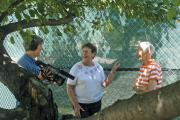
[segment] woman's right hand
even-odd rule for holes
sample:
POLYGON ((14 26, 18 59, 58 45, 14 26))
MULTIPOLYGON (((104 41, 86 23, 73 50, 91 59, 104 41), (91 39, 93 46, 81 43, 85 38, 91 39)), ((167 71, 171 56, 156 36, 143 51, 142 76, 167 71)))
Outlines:
POLYGON ((84 109, 77 103, 78 104, 74 105, 74 112, 76 117, 80 118, 81 117, 80 110, 84 111, 84 109))

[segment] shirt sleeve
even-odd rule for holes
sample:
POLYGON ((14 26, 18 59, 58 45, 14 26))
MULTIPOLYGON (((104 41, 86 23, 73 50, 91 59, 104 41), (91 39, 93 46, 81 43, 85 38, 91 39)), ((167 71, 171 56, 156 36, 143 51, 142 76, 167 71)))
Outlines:
POLYGON ((103 81, 106 79, 106 75, 105 75, 103 67, 99 64, 98 63, 97 69, 98 67, 100 74, 102 82, 103 81))
POLYGON ((34 63, 36 62, 28 59, 24 56, 18 61, 18 64, 29 72, 37 76, 39 76, 40 72, 40 68, 34 63))
POLYGON ((157 80, 161 79, 162 73, 161 68, 156 66, 153 66, 150 73, 149 78, 149 80, 157 80))
POLYGON ((34 75, 39 76, 40 72, 40 68, 34 64, 29 65, 28 63, 27 70, 27 71, 32 72, 34 75))
POLYGON ((67 84, 72 85, 76 85, 77 79, 76 73, 77 71, 77 65, 75 65, 71 68, 70 73, 71 75, 75 76, 75 79, 73 80, 69 78, 67 80, 67 84))

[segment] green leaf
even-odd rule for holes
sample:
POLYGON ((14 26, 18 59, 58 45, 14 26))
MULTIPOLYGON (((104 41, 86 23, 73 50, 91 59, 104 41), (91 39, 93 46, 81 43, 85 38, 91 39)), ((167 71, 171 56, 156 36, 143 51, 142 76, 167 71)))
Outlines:
POLYGON ((2 12, 6 11, 11 4, 12 4, 13 0, 0 0, 0 12, 2 12))
POLYGON ((176 14, 176 9, 174 8, 172 9, 170 9, 167 14, 167 17, 168 21, 174 20, 172 19, 175 18, 176 14))
POLYGON ((42 4, 38 4, 38 7, 37 8, 40 13, 43 14, 45 10, 44 9, 44 5, 42 4))
POLYGON ((12 44, 15 44, 15 41, 13 36, 11 36, 10 41, 12 44))
POLYGON ((18 20, 22 20, 20 19, 22 18, 20 12, 15 12, 15 16, 18 20))
POLYGON ((24 43, 23 43, 26 50, 28 48, 29 44, 30 44, 32 39, 31 36, 33 34, 31 30, 27 30, 25 31, 21 30, 20 33, 20 34, 22 37, 24 41, 24 43))
POLYGON ((30 20, 30 18, 31 18, 28 14, 24 13, 23 14, 25 18, 25 19, 30 20))
POLYGON ((109 21, 105 23, 105 30, 109 32, 113 30, 113 26, 110 21, 109 21))
POLYGON ((62 34, 59 30, 57 33, 57 36, 62 36, 62 34))
POLYGON ((46 27, 42 27, 41 30, 42 30, 44 34, 48 34, 49 32, 48 28, 46 27))
POLYGON ((31 9, 30 11, 29 9, 29 13, 31 17, 35 17, 36 13, 35 11, 31 9))
POLYGON ((180 0, 175 0, 175 4, 176 6, 180 6, 180 0))
POLYGON ((23 29, 20 23, 17 27, 17 30, 22 30, 23 29))
POLYGON ((65 33, 72 33, 72 26, 68 25, 64 28, 65 33))

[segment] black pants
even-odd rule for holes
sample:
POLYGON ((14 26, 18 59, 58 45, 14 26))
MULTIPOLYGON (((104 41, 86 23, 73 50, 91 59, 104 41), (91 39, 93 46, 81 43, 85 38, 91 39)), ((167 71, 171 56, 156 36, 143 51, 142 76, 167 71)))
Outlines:
POLYGON ((80 105, 84 110, 83 112, 82 110, 80 111, 81 117, 81 118, 85 118, 88 117, 101 110, 101 99, 100 101, 93 103, 86 104, 84 103, 79 103, 80 105))

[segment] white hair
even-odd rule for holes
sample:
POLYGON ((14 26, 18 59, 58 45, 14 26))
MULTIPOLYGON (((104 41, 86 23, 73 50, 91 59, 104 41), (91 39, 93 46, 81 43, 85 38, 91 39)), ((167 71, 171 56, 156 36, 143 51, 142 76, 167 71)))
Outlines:
POLYGON ((153 45, 149 42, 139 42, 138 47, 142 49, 144 53, 145 51, 145 53, 148 52, 152 55, 154 53, 155 49, 153 45))

